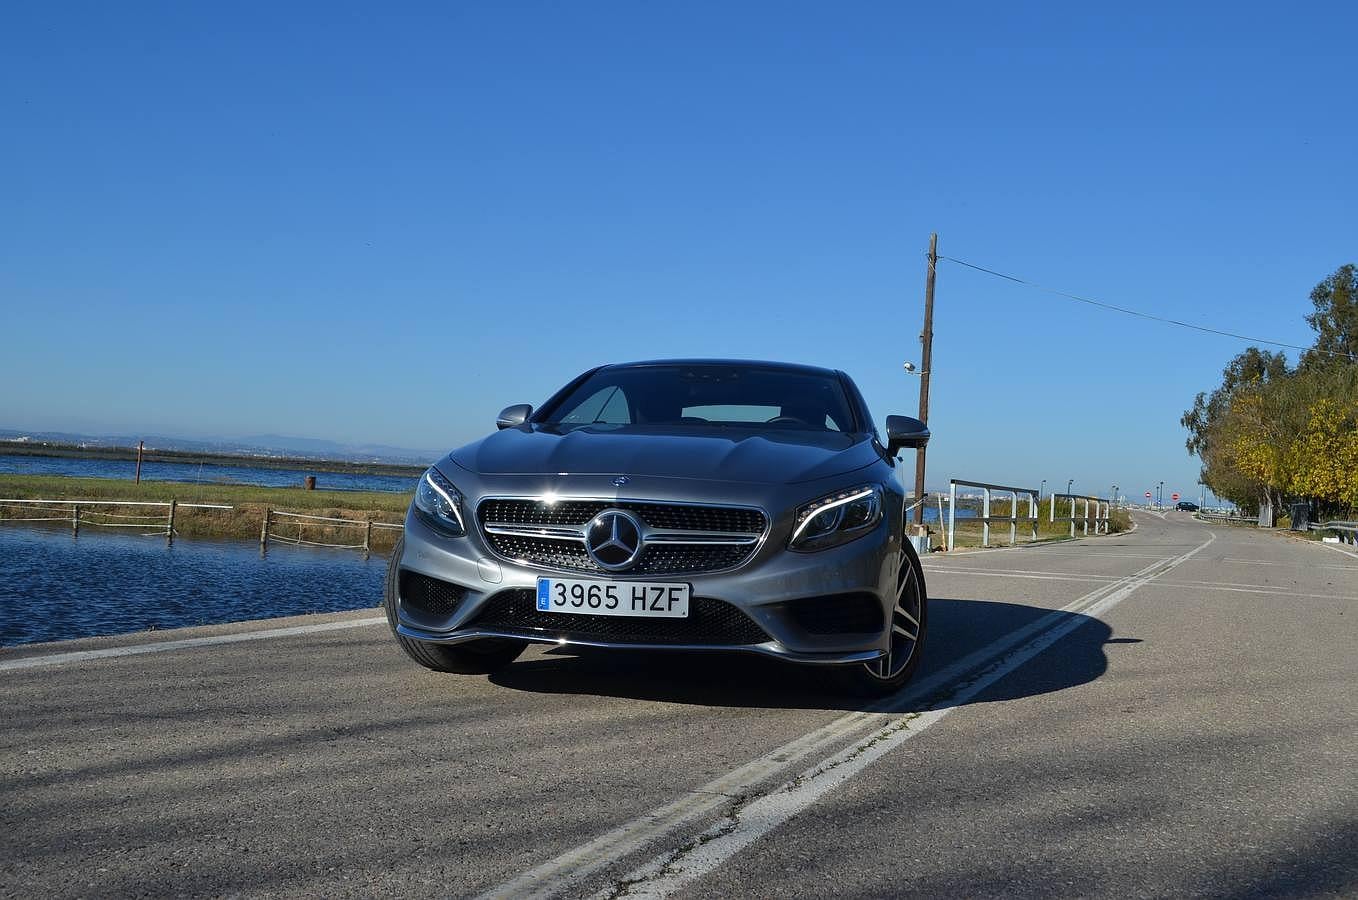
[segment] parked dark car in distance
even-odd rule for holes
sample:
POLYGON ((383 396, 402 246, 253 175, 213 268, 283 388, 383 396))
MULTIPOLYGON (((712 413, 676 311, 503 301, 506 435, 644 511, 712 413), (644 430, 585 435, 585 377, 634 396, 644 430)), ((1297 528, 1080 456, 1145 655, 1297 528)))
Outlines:
POLYGON ((1199 510, 1199 506, 1193 502, 1187 501, 1179 501, 1176 505, 1175 509, 1181 511, 1196 512, 1199 510))

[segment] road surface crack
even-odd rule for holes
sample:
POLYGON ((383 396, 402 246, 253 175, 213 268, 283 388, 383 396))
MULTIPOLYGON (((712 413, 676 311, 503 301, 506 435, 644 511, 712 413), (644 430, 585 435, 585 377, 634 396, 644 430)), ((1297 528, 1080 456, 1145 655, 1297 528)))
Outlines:
POLYGON ((742 826, 742 816, 751 805, 764 797, 795 792, 840 767, 851 763, 880 743, 909 728, 912 721, 921 715, 915 711, 902 716, 885 728, 880 729, 848 751, 810 770, 785 781, 778 787, 762 794, 744 793, 735 795, 722 813, 717 823, 690 840, 664 854, 651 864, 629 877, 616 880, 597 896, 611 900, 634 895, 648 885, 680 873, 683 862, 709 843, 734 834, 742 826))

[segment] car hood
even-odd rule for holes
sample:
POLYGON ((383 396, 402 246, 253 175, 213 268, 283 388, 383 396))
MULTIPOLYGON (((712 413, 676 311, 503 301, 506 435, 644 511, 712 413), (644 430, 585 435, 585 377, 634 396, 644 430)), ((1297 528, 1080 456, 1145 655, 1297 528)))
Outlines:
POLYGON ((867 466, 881 459, 870 436, 834 432, 780 431, 683 426, 657 427, 595 425, 560 433, 548 426, 527 425, 506 429, 450 453, 447 458, 456 465, 482 475, 580 474, 645 476, 760 483, 796 483, 834 476, 867 466))

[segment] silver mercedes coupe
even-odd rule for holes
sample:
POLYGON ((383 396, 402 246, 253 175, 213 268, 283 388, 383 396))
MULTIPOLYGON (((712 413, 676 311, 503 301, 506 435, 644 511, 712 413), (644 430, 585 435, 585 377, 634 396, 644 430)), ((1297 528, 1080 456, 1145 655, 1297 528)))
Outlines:
POLYGON ((600 366, 577 377, 535 410, 529 404, 506 407, 497 420, 498 431, 445 456, 422 476, 388 572, 384 608, 398 644, 416 663, 442 672, 487 673, 510 664, 529 643, 654 650, 746 652, 827 668, 850 690, 867 694, 893 693, 911 677, 920 660, 927 626, 927 596, 918 558, 906 536, 905 494, 896 476, 898 450, 925 446, 930 432, 913 417, 889 416, 883 442, 859 390, 844 372, 799 365, 725 360, 670 360, 600 366))

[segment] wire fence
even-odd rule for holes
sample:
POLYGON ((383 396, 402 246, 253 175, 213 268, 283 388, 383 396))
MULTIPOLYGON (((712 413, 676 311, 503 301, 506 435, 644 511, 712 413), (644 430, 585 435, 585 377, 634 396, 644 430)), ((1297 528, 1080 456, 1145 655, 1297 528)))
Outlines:
MULTIPOLYGON (((182 503, 176 501, 140 501, 60 499, 0 499, 0 523, 67 523, 75 536, 84 528, 130 529, 134 533, 165 537, 169 543, 177 536, 176 517, 184 510, 233 511, 235 506, 222 504, 182 503)), ((375 533, 404 529, 404 524, 296 512, 265 508, 260 533, 260 552, 266 552, 271 543, 303 547, 372 551, 375 533)))
POLYGON ((266 508, 260 534, 260 553, 266 553, 270 542, 293 546, 361 550, 367 555, 371 553, 375 529, 404 529, 404 524, 379 522, 368 519, 355 519, 307 514, 266 508), (339 534, 350 534, 361 529, 362 540, 358 543, 341 542, 321 539, 339 534))
POLYGON ((233 510, 234 506, 218 504, 182 503, 175 501, 135 501, 68 499, 58 500, 6 498, 0 500, 0 522, 22 522, 26 523, 57 522, 69 523, 73 534, 77 535, 82 527, 142 529, 145 533, 164 536, 171 544, 177 532, 175 526, 176 516, 180 510, 233 510), (109 508, 164 509, 163 513, 148 513, 116 512, 109 508))

